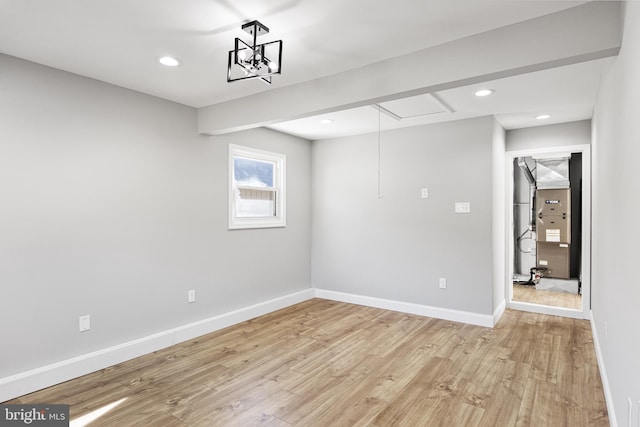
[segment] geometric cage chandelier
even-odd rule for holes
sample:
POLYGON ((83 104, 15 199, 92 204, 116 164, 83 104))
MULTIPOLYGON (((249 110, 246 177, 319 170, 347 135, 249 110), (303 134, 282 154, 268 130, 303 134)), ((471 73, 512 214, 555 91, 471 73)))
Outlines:
POLYGON ((252 37, 252 44, 246 43, 239 38, 235 37, 235 45, 233 50, 229 51, 227 81, 229 82, 257 78, 271 85, 271 76, 277 74, 281 74, 282 64, 282 41, 280 40, 261 44, 257 44, 257 37, 269 33, 269 29, 259 21, 255 20, 242 25, 242 29, 252 37))

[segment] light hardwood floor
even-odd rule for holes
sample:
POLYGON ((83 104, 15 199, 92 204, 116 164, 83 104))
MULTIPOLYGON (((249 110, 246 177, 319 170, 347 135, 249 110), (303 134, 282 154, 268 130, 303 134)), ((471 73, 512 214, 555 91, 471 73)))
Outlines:
POLYGON ((578 294, 567 293, 563 292, 557 292, 545 290, 536 290, 534 286, 513 284, 513 300, 515 301, 539 304, 566 308, 580 310, 582 309, 582 296, 578 294))
POLYGON ((325 300, 315 299, 249 321, 23 397, 9 403, 69 403, 72 420, 117 401, 121 403, 96 420, 91 426, 448 426, 609 426, 606 408, 588 321, 507 310, 496 327, 492 329, 325 300))

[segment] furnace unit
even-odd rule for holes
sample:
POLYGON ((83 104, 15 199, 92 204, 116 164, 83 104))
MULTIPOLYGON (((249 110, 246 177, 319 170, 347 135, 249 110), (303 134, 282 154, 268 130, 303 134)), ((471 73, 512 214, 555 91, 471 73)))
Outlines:
POLYGON ((570 195, 570 189, 551 189, 547 190, 537 190, 536 205, 537 215, 536 220, 537 238, 537 268, 543 271, 544 277, 551 277, 569 279, 570 275, 571 216, 570 195))
POLYGON ((537 268, 542 271, 545 277, 565 279, 570 279, 571 231, 571 191, 569 187, 568 158, 564 159, 555 159, 537 160, 536 171, 537 175, 536 208, 537 256, 537 268))

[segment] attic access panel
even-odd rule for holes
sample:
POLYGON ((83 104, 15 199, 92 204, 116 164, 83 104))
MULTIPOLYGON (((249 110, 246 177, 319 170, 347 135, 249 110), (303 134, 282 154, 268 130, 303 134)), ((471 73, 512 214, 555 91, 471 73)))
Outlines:
POLYGON ((415 117, 444 113, 449 112, 432 94, 424 94, 411 97, 394 100, 380 103, 381 107, 397 116, 400 119, 405 119, 415 117))

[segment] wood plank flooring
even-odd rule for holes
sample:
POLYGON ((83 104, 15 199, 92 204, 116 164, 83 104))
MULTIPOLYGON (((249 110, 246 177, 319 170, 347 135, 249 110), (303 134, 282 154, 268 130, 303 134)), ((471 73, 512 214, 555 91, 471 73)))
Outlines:
POLYGON ((606 408, 588 321, 507 310, 496 327, 492 329, 325 300, 314 299, 82 377, 8 402, 13 403, 69 403, 72 421, 110 404, 119 403, 89 425, 94 426, 503 426, 609 426, 606 408))
POLYGON ((513 300, 516 301, 567 308, 571 309, 582 310, 582 295, 563 292, 557 292, 545 290, 536 290, 535 287, 526 285, 513 284, 513 300))

